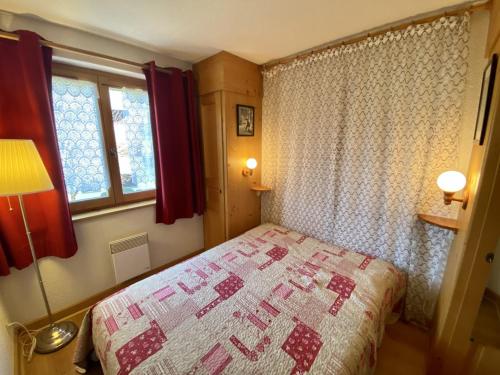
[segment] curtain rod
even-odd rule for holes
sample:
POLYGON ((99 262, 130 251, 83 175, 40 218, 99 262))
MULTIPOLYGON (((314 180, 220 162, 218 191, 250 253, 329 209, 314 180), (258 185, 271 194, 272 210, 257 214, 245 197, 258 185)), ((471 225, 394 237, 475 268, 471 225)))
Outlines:
MULTIPOLYGON (((117 63, 136 67, 141 69, 146 68, 149 66, 148 64, 140 63, 129 60, 114 57, 96 52, 86 50, 46 40, 41 39, 39 43, 43 46, 63 51, 71 52, 76 54, 85 55, 117 63)), ((10 32, 0 31, 0 38, 12 40, 17 41, 20 39, 19 35, 10 32)), ((171 73, 168 69, 164 69, 156 66, 156 70, 158 70, 167 73, 171 73)))
POLYGON ((425 13, 381 26, 329 42, 297 53, 283 58, 272 60, 262 65, 264 71, 268 70, 278 65, 285 65, 294 61, 304 59, 316 54, 342 46, 356 43, 371 37, 380 35, 389 32, 403 29, 409 26, 431 22, 442 17, 460 15, 466 12, 473 12, 489 8, 490 0, 483 1, 471 1, 435 11, 425 13))

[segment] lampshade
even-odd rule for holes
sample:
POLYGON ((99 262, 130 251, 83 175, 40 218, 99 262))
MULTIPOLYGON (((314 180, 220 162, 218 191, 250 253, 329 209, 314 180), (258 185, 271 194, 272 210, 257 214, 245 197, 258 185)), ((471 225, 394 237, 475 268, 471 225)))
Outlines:
POLYGON ((453 193, 457 192, 461 190, 465 187, 466 183, 466 178, 462 173, 455 171, 448 171, 443 173, 438 177, 437 182, 439 188, 445 192, 449 193, 453 193))
POLYGON ((257 166, 257 162, 255 158, 249 158, 246 162, 247 169, 248 168, 252 170, 256 168, 257 166))
POLYGON ((10 139, 0 139, 0 196, 20 195, 46 191, 53 189, 53 185, 36 147, 32 140, 10 139))

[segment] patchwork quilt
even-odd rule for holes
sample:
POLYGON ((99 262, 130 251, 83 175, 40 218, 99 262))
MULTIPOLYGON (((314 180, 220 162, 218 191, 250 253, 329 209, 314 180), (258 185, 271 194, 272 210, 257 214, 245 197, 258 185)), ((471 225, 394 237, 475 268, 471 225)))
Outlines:
POLYGON ((388 262, 331 245, 272 224, 265 224, 193 258, 128 287, 99 303, 92 309, 88 327, 79 336, 80 346, 91 337, 105 374, 200 374, 367 374, 373 371, 386 320, 405 292, 405 276, 388 262))

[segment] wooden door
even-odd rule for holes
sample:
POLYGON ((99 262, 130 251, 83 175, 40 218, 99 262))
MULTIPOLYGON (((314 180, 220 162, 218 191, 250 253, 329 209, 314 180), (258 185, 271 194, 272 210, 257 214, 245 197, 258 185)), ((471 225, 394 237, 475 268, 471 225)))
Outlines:
POLYGON ((200 97, 200 113, 203 144, 206 203, 206 210, 204 214, 204 246, 206 250, 226 241, 225 207, 224 174, 224 137, 222 119, 221 92, 215 92, 204 95, 200 97))

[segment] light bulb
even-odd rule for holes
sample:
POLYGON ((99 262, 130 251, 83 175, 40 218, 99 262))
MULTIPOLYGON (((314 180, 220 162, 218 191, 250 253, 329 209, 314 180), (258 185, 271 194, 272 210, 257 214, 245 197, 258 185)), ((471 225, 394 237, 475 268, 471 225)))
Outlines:
POLYGON ((453 193, 457 192, 461 190, 465 187, 466 183, 466 178, 462 173, 455 171, 446 171, 439 176, 437 180, 437 184, 442 191, 449 193, 453 193))
POLYGON ((246 162, 246 164, 247 168, 252 170, 256 168, 257 166, 257 162, 255 158, 249 158, 246 162))

